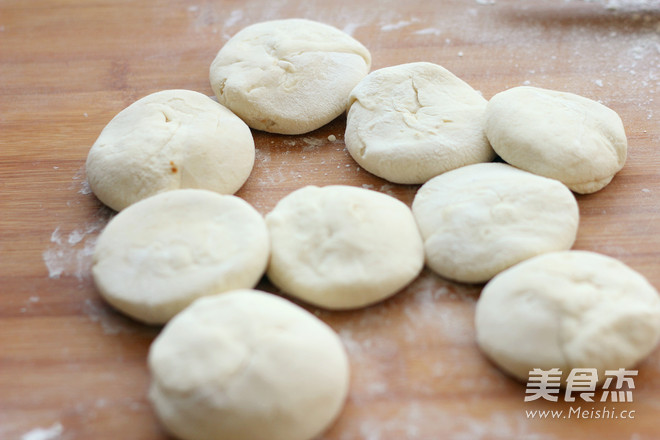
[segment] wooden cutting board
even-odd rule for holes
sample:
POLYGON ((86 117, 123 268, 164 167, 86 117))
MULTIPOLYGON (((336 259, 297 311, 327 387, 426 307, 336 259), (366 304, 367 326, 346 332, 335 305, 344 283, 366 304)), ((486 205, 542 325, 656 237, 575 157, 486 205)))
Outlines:
MULTIPOLYGON (((2 0, 0 10, 0 438, 28 440, 59 439, 165 439, 146 398, 149 379, 145 361, 148 347, 160 329, 131 321, 109 308, 97 294, 88 271, 95 239, 113 213, 98 202, 85 183, 84 162, 89 148, 112 116, 138 98, 161 89, 185 88, 211 95, 207 70, 216 52, 229 37, 248 24, 276 18, 305 17, 335 25, 362 41, 373 53, 373 68, 424 60, 441 64, 489 97, 506 88, 525 84, 573 92, 602 102, 619 112, 626 126, 630 148, 627 165, 608 187, 593 195, 578 197, 582 220, 575 248, 597 251, 623 260, 660 288, 660 106, 660 3, 656 0, 551 0, 380 1, 374 0, 208 1, 2 0)), ((322 440, 577 438, 660 439, 656 420, 660 405, 660 349, 639 365, 632 402, 582 404, 582 409, 634 410, 634 419, 528 418, 526 411, 536 409, 569 410, 580 403, 524 402, 525 386, 505 376, 481 355, 474 341, 473 313, 481 286, 454 284, 425 271, 411 286, 380 305, 353 312, 312 311, 339 332, 351 357, 352 385, 346 408, 322 440)), ((391 184, 360 169, 343 148, 344 117, 310 134, 293 137, 254 132, 257 151, 255 171, 238 194, 266 214, 282 196, 305 185, 349 184, 388 193, 410 204, 418 187, 391 184)), ((266 280, 259 287, 272 291, 266 280)))

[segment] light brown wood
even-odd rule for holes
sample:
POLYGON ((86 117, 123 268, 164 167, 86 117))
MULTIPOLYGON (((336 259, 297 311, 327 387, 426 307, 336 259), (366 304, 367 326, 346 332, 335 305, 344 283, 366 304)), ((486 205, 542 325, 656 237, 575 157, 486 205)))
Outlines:
MULTIPOLYGON (((631 148, 626 166, 608 187, 593 195, 579 197, 581 223, 576 248, 594 250, 623 260, 660 288, 660 173, 659 78, 660 16, 658 0, 542 1, 511 0, 434 2, 418 0, 400 2, 371 0, 301 1, 143 1, 3 0, 0 4, 0 362, 0 439, 32 439, 44 428, 48 439, 165 439, 145 396, 149 379, 145 361, 148 348, 159 329, 133 322, 109 308, 96 293, 88 269, 95 239, 112 212, 100 204, 85 186, 84 163, 89 147, 112 116, 141 96, 161 89, 186 88, 212 95, 208 80, 209 63, 227 38, 248 24, 275 18, 304 17, 323 21, 350 32, 372 51, 374 68, 418 60, 440 63, 489 97, 506 88, 524 84, 569 91, 601 101, 622 115, 631 148)), ((570 409, 570 403, 524 403, 525 386, 503 375, 480 353, 474 341, 473 311, 481 287, 453 284, 426 271, 412 285, 388 301, 364 310, 340 313, 310 309, 339 332, 351 356, 352 380, 349 401, 340 417, 322 440, 576 438, 652 439, 660 437, 656 421, 660 403, 660 350, 656 350, 639 368, 633 402, 607 405, 636 411, 634 420, 527 419, 526 409, 570 409)), ((411 202, 417 187, 391 184, 360 170, 343 148, 344 117, 316 131, 296 138, 254 132, 258 154, 254 172, 239 194, 265 214, 287 193, 305 185, 347 184, 372 188, 411 202)), ((584 403, 584 410, 604 405, 584 403)), ((259 287, 273 291, 266 280, 259 287)))

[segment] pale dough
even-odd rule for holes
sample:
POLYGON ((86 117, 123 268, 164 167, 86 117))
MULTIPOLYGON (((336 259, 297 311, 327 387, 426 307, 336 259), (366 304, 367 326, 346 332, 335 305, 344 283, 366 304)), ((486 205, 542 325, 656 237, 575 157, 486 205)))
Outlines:
POLYGON ((412 208, 424 240, 427 265, 441 276, 462 282, 478 283, 487 281, 501 271, 521 261, 542 253, 570 249, 576 237, 579 220, 578 205, 571 191, 560 182, 532 174, 501 163, 485 163, 471 165, 447 172, 430 180, 419 189, 415 197, 412 208))
POLYGON ((337 185, 323 187, 307 186, 285 196, 266 217, 271 239, 272 256, 267 272, 271 281, 286 293, 309 303, 329 309, 349 309, 361 307, 378 302, 396 293, 416 278, 423 266, 424 255, 422 241, 410 209, 405 204, 390 196, 363 188, 337 185))
POLYGON ((104 129, 90 150, 86 162, 87 179, 94 194, 105 204, 118 211, 137 201, 164 191, 182 188, 203 188, 223 194, 233 194, 242 186, 250 174, 254 163, 255 151, 252 135, 248 126, 224 107, 203 94, 187 90, 166 90, 151 94, 135 102, 115 116, 104 129))
POLYGON ((627 140, 622 121, 616 112, 597 102, 574 94, 531 87, 516 87, 494 95, 487 106, 485 127, 486 133, 495 151, 508 163, 534 173, 559 180, 578 193, 592 193, 606 186, 623 166, 627 155, 627 140))
POLYGON ((219 51, 210 68, 210 82, 219 102, 229 108, 244 120, 250 127, 268 132, 286 134, 300 134, 314 130, 326 124, 344 112, 351 89, 368 73, 371 63, 370 53, 362 44, 347 34, 331 26, 317 22, 303 19, 287 19, 259 23, 246 27, 231 38, 219 51))
POLYGON ((376 70, 361 81, 350 94, 345 139, 347 149, 356 162, 367 171, 392 182, 408 184, 418 184, 446 171, 470 164, 490 161, 495 157, 483 130, 483 117, 487 101, 469 85, 441 66, 425 62, 415 62, 376 70))
POLYGON ((343 345, 335 332, 318 318, 293 303, 271 294, 248 290, 239 290, 199 299, 170 321, 151 346, 148 361, 152 377, 149 397, 160 420, 171 433, 183 440, 311 440, 327 428, 336 418, 344 405, 349 385, 349 364, 343 345))
POLYGON ((597 368, 601 380, 605 371, 633 367, 654 349, 660 337, 660 300, 657 292, 643 276, 616 259, 588 251, 564 251, 540 255, 504 271, 491 280, 483 290, 476 306, 476 321, 477 341, 482 350, 505 371, 526 382, 530 370, 537 368, 544 370, 558 368, 566 375, 574 368, 597 368))
POLYGON ((198 297, 239 288, 250 288, 256 285, 265 271, 269 255, 269 242, 266 225, 261 215, 246 202, 235 196, 218 194, 207 190, 187 189, 164 192, 136 203, 114 217, 100 235, 94 252, 92 271, 95 283, 103 297, 116 308, 134 318, 148 323, 159 324, 165 322, 198 297))

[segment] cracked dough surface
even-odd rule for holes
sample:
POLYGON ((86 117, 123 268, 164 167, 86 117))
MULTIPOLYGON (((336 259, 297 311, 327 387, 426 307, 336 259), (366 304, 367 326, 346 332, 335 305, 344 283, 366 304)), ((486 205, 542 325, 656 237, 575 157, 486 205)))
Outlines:
POLYGON ((372 72, 357 85, 350 94, 345 139, 347 149, 356 162, 367 171, 391 182, 409 184, 420 184, 443 172, 470 164, 490 161, 495 157, 483 130, 483 117, 487 101, 469 85, 439 65, 425 62, 418 62, 384 68, 372 72))
POLYGON ((170 432, 185 440, 310 440, 326 429, 339 414, 347 396, 349 381, 349 367, 347 355, 337 334, 323 322, 302 308, 278 296, 251 290, 238 290, 199 299, 170 321, 151 346, 148 361, 152 377, 149 396, 160 419, 170 432))
POLYGON ((525 86, 509 89, 493 96, 487 106, 485 128, 487 136, 498 155, 510 164, 533 173, 559 180, 575 192, 583 194, 596 192, 606 186, 623 166, 627 155, 627 140, 623 124, 617 113, 600 103, 575 94, 525 86))
POLYGON ((251 173, 255 156, 254 142, 249 127, 227 109, 201 93, 187 90, 165 90, 143 97, 120 112, 105 127, 89 152, 86 164, 87 179, 93 192, 104 204, 118 211, 142 199, 164 191, 182 188, 203 188, 223 194, 232 194, 240 188, 251 173))
POLYGON ((219 51, 210 68, 210 82, 219 102, 229 108, 253 128, 273 133, 288 134, 300 134, 312 131, 326 124, 344 112, 351 89, 368 73, 371 63, 370 53, 363 45, 349 35, 329 25, 304 19, 287 19, 257 23, 245 28, 233 36, 219 51))
POLYGON ((218 194, 207 190, 186 189, 165 192, 135 203, 114 217, 100 235, 94 251, 92 271, 94 280, 101 294, 111 305, 134 318, 149 323, 157 324, 164 323, 198 297, 240 288, 250 288, 256 285, 265 271, 269 254, 269 244, 266 226, 262 216, 246 202, 235 196, 218 194))
POLYGON ((633 367, 654 349, 660 337, 660 300, 657 292, 643 276, 616 259, 589 251, 564 251, 540 255, 517 265, 499 274, 485 286, 477 303, 475 320, 478 344, 485 353, 505 371, 523 381, 527 380, 529 371, 536 367, 545 370, 560 368, 567 375, 572 368, 596 368, 601 379, 605 371, 633 367))
POLYGON ((284 197, 266 217, 271 240, 271 259, 267 272, 271 281, 286 293, 309 303, 329 309, 350 309, 370 305, 393 295, 412 281, 422 270, 424 258, 423 245, 412 213, 406 205, 393 197, 378 192, 356 187, 336 185, 323 187, 308 186, 295 191, 284 197))
POLYGON ((413 202, 412 209, 424 240, 427 265, 441 276, 462 282, 478 283, 487 281, 501 271, 521 261, 542 253, 570 249, 576 237, 579 220, 578 203, 569 189, 558 181, 535 175, 502 163, 485 163, 471 165, 447 172, 430 180, 419 189, 413 202))

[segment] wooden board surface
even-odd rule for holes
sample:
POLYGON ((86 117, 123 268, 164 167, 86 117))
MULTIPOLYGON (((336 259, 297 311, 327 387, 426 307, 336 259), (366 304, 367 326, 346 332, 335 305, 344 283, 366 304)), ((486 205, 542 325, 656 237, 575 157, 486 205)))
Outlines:
MULTIPOLYGON (((660 3, 656 0, 551 0, 380 1, 374 0, 206 1, 1 0, 0 15, 0 439, 166 439, 145 397, 149 379, 145 362, 147 350, 159 329, 138 324, 116 313, 99 298, 88 271, 96 237, 112 214, 95 199, 85 182, 84 163, 87 152, 105 124, 122 108, 148 93, 169 88, 187 88, 211 95, 207 71, 212 59, 227 38, 248 24, 276 18, 305 17, 336 25, 364 43, 373 54, 373 69, 415 60, 442 64, 488 97, 507 88, 524 84, 574 92, 603 102, 622 115, 630 145, 628 164, 609 186, 596 194, 578 197, 582 220, 575 248, 594 250, 623 260, 660 288, 660 106, 660 3)), ((473 311, 481 287, 453 284, 425 271, 411 286, 388 301, 365 310, 341 313, 312 310, 339 332, 351 356, 352 382, 348 405, 322 440, 575 438, 660 439, 657 417, 660 407, 660 349, 640 365, 632 402, 608 406, 635 411, 635 419, 531 419, 525 413, 531 409, 571 409, 571 403, 524 403, 525 386, 506 377, 482 356, 474 342, 473 311)), ((257 158, 254 173, 238 194, 266 214, 283 195, 304 185, 346 184, 373 188, 410 203, 418 187, 390 184, 359 169, 343 148, 344 117, 310 134, 291 137, 255 132, 257 158)))

